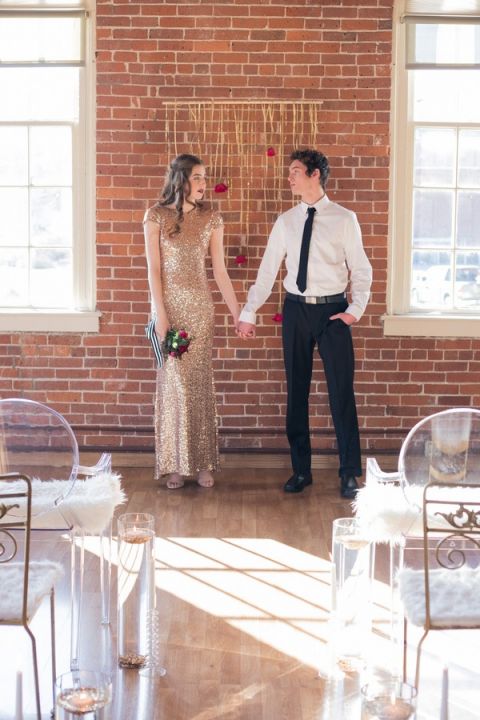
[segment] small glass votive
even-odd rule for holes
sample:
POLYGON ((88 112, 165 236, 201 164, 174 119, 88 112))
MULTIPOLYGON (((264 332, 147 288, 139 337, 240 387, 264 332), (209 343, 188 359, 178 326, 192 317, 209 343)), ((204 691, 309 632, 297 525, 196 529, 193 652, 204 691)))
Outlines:
POLYGON ((417 689, 410 685, 393 679, 392 680, 376 681, 366 685, 361 690, 361 720, 411 720, 415 719, 417 689))
POLYGON ((56 679, 55 688, 56 701, 55 714, 55 720, 108 720, 110 716, 109 709, 112 696, 111 677, 101 672, 79 670, 66 673, 56 679))

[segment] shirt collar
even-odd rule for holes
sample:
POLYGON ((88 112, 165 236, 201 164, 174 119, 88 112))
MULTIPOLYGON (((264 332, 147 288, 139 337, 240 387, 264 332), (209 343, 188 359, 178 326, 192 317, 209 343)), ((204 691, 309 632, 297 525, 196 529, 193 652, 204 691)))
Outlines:
POLYGON ((313 205, 310 205, 303 201, 300 202, 300 206, 302 210, 302 212, 306 214, 309 207, 315 207, 317 212, 324 209, 328 203, 330 201, 325 193, 324 196, 317 202, 313 205))

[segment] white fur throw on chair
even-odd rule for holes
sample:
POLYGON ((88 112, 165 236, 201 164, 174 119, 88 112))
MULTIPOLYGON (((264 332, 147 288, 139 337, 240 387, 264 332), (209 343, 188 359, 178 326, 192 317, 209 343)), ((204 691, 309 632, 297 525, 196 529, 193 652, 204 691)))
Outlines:
POLYGON ((421 502, 421 493, 419 497, 420 506, 409 504, 402 489, 399 485, 379 483, 372 481, 358 491, 356 499, 353 503, 354 512, 357 518, 368 527, 370 535, 373 541, 379 543, 398 543, 411 532, 414 526, 422 532, 421 502))
MULTIPOLYGON (((373 541, 379 543, 385 542, 398 543, 406 536, 412 536, 419 537, 423 536, 423 519, 422 510, 424 485, 411 485, 406 490, 410 502, 408 502, 404 491, 401 486, 372 481, 358 491, 353 507, 356 517, 368 527, 370 536, 373 541)), ((433 493, 429 496, 442 501, 463 502, 468 505, 468 501, 472 502, 480 500, 480 488, 458 487, 442 487, 436 486, 433 493)), ((440 528, 448 528, 452 526, 436 514, 429 522, 440 528)), ((456 511, 459 505, 443 505, 442 512, 446 513, 450 510, 456 511)))
MULTIPOLYGON (((465 627, 480 627, 480 568, 462 568, 457 570, 453 569, 437 569, 430 571, 430 615, 433 622, 437 625, 444 627, 460 626, 465 627)), ((408 568, 400 572, 398 576, 401 599, 404 605, 406 616, 411 623, 418 626, 425 626, 425 575, 424 570, 415 570, 408 568)))
MULTIPOLYGON (((112 517, 116 506, 125 502, 126 497, 120 482, 120 476, 114 473, 104 472, 85 479, 77 479, 70 491, 69 481, 55 480, 49 481, 32 480, 32 529, 46 528, 53 529, 62 529, 70 525, 91 534, 100 534, 108 524, 112 517), (54 502, 56 498, 61 497, 64 492, 68 494, 55 507, 54 502)), ((23 516, 22 505, 25 506, 25 499, 16 499, 12 502, 20 505, 20 509, 14 508, 4 516, 3 522, 10 522, 13 517, 23 516)), ((0 482, 0 488, 9 492, 24 491, 24 481, 0 482)))
MULTIPOLYGON (((24 568, 24 563, 10 563, 4 566, 0 565, 0 621, 8 623, 20 622, 22 615, 24 568)), ((51 588, 64 573, 61 565, 48 561, 36 561, 29 564, 28 598, 27 609, 28 619, 32 618, 44 597, 49 594, 51 588)))

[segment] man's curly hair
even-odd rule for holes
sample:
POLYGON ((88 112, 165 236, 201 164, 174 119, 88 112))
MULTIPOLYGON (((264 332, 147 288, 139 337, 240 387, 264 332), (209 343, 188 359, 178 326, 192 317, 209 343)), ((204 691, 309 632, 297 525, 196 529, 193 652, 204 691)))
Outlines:
POLYGON ((314 170, 318 169, 320 173, 320 183, 323 189, 325 190, 328 178, 330 173, 330 169, 327 157, 319 151, 312 149, 300 149, 292 152, 290 156, 290 162, 297 160, 306 166, 307 170, 307 175, 311 176, 314 170))

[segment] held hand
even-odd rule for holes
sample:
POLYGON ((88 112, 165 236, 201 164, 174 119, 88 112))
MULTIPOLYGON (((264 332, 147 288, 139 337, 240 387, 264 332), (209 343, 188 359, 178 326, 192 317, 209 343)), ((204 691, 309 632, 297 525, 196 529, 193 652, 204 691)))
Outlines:
POLYGON ((237 334, 243 339, 254 338, 255 336, 255 325, 243 321, 238 322, 237 334))
POLYGON ((357 322, 357 318, 351 314, 349 313, 339 313, 334 315, 329 318, 331 320, 339 319, 347 325, 349 326, 357 322))

